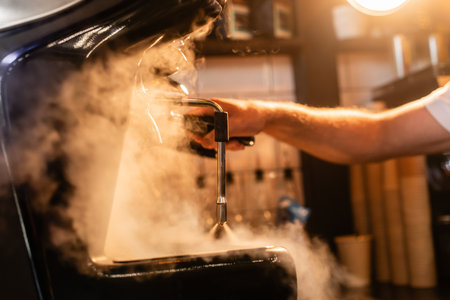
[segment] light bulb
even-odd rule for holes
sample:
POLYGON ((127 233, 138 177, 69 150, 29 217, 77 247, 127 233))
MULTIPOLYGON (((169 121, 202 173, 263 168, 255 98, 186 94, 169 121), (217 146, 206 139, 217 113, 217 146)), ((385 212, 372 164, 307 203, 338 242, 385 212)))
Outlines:
POLYGON ((390 14, 398 9, 408 1, 406 0, 347 0, 353 7, 362 12, 366 14, 373 15, 377 16, 390 14))

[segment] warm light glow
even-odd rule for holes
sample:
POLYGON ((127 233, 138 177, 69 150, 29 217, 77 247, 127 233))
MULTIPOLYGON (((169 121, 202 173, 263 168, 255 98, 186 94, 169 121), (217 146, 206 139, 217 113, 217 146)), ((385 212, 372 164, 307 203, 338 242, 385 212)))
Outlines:
POLYGON ((384 15, 389 14, 395 11, 408 1, 406 0, 347 0, 350 4, 358 10, 366 14, 373 15, 384 15))

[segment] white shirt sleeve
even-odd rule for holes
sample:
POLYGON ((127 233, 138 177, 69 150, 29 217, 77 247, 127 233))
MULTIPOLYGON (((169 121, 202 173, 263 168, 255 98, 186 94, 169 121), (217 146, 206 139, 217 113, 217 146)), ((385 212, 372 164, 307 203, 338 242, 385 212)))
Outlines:
POLYGON ((450 82, 443 87, 436 90, 426 97, 427 98, 425 106, 434 118, 450 133, 450 82))

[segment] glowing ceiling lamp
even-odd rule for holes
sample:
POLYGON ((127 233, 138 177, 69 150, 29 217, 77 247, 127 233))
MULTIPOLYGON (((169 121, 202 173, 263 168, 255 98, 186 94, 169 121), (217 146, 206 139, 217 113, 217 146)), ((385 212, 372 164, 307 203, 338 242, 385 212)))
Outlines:
POLYGON ((347 0, 350 4, 358 10, 366 14, 373 15, 377 16, 390 14, 398 9, 409 0, 347 0))

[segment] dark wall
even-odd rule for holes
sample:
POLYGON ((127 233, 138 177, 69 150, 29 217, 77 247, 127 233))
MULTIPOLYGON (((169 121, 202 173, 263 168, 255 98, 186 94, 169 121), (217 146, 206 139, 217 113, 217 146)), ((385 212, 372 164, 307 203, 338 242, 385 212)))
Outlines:
MULTIPOLYGON (((297 98, 300 102, 311 106, 322 107, 334 107, 340 104, 338 81, 336 67, 336 42, 332 20, 332 1, 303 0, 296 2, 297 26, 298 33, 303 43, 303 49, 295 58, 295 70, 297 90, 297 98)), ((353 225, 349 191, 349 170, 347 166, 331 164, 302 152, 302 158, 306 204, 312 211, 307 228, 310 234, 318 236, 328 241, 334 250, 333 236, 353 233, 353 225)))

